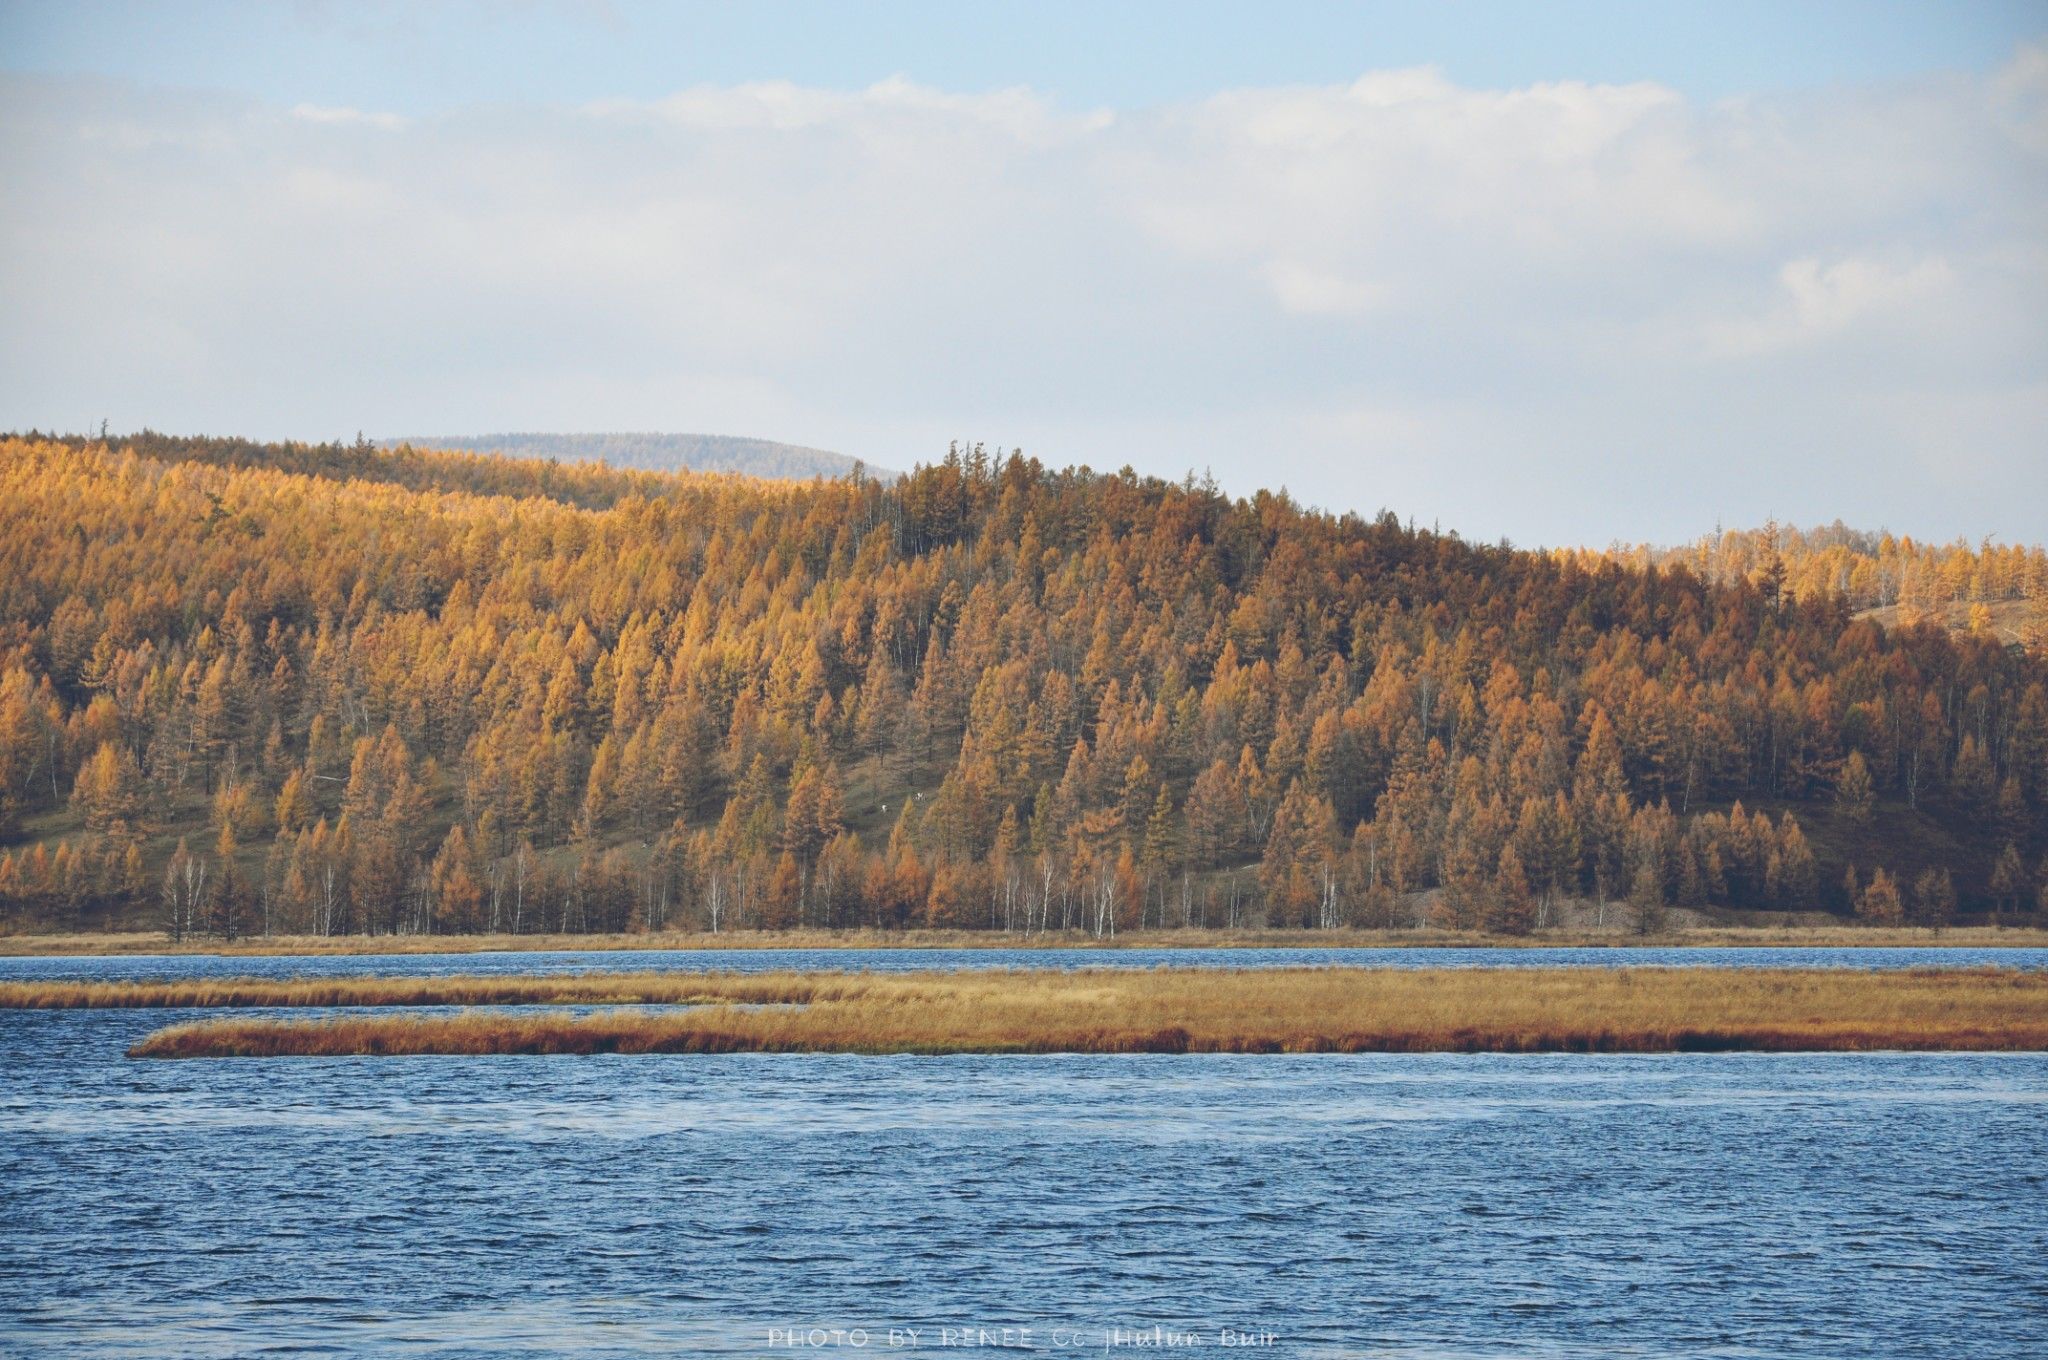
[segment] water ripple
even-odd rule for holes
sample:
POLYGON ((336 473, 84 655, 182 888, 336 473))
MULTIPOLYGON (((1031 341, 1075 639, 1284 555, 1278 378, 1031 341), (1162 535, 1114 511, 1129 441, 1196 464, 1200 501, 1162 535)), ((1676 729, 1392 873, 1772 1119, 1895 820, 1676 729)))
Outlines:
POLYGON ((2015 1054, 856 1057, 852 1055, 127 1062, 125 1044, 179 1012, 0 1012, 0 1354, 71 1357, 957 1354, 958 1336, 1029 1327, 1033 1352, 1111 1354, 1157 1327, 1201 1338, 1185 1352, 1303 1356, 2004 1356, 2037 1353, 2048 1279, 2048 1056, 2015 1054), (865 1328, 867 1347, 786 1345, 813 1330, 865 1328), (1223 1348, 1223 1329, 1275 1343, 1223 1348))

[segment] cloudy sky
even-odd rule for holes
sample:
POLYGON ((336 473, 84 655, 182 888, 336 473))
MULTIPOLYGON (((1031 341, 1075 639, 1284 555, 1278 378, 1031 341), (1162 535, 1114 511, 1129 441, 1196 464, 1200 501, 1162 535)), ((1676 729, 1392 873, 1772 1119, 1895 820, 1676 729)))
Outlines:
POLYGON ((1329 509, 1392 510, 1476 537, 1528 544, 1686 539, 1721 523, 1846 521, 1936 537, 2048 538, 2048 7, 2041 4, 1277 5, 39 4, 0 0, 0 428, 141 428, 315 438, 437 431, 657 429, 751 435, 836 449, 902 468, 970 438, 1065 462, 1174 475, 1207 468, 1232 491, 1277 485, 1329 509))

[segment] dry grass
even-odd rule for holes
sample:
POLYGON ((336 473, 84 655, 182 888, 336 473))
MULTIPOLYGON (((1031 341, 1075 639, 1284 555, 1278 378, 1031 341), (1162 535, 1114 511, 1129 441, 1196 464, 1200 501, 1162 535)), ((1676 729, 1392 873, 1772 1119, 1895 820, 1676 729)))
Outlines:
MULTIPOLYGON (((1461 970, 1292 969, 1240 971, 1202 970, 716 975, 678 982, 691 999, 716 1002, 690 1011, 511 1014, 469 1011, 437 1016, 375 1015, 302 1021, 235 1017, 174 1026, 149 1035, 129 1052, 138 1057, 737 1052, 961 1053, 1562 1051, 1566 1052, 1799 1051, 1886 1049, 2048 1050, 2048 975, 1999 970, 1872 973, 1841 970, 1581 969, 1461 970), (747 1010, 729 1002, 802 1001, 795 1009, 747 1010)), ((480 983, 497 980, 419 979, 419 984, 480 983)), ((618 999, 578 991, 561 1000, 618 999)))
POLYGON ((520 1005, 662 1005, 806 1001, 811 993, 801 974, 781 973, 749 976, 638 972, 544 975, 282 979, 244 978, 96 982, 54 981, 0 983, 0 1009, 253 1008, 520 1005))
POLYGON ((1109 941, 1078 932, 1023 936, 979 931, 915 930, 821 930, 552 935, 314 936, 250 937, 230 943, 210 938, 172 944, 162 932, 0 935, 0 955, 29 956, 171 955, 282 956, 608 950, 655 950, 1071 948, 1077 949, 1399 947, 1740 947, 1763 946, 1850 947, 2048 947, 2048 929, 2028 927, 1965 927, 1938 932, 1916 927, 1879 928, 1850 924, 1792 924, 1705 926, 1643 937, 1618 926, 1605 930, 1550 930, 1532 936, 1502 937, 1424 929, 1249 930, 1175 929, 1126 932, 1109 941))

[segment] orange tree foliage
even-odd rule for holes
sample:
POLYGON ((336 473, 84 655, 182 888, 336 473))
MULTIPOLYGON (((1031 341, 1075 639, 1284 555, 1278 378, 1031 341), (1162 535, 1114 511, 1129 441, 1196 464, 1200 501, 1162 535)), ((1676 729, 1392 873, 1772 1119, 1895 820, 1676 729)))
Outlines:
POLYGON ((1837 523, 1807 530, 1772 523, 1759 530, 1727 530, 1680 548, 1661 549, 1643 545, 1609 554, 1629 565, 1684 565, 1709 581, 1749 580, 1767 592, 1779 589, 1800 596, 1840 593, 1858 611, 1896 606, 1910 621, 1959 603, 2028 602, 2027 625, 2037 631, 2048 607, 2048 551, 2039 545, 1999 545, 1987 540, 1974 546, 1963 540, 1939 545, 1889 533, 1858 531, 1837 523))
POLYGON ((1667 904, 1854 908, 1834 882, 1879 839, 1838 817, 1838 789, 1852 752, 1888 826, 1918 826, 1967 905, 1989 906, 1993 861, 2039 862, 2048 789, 2048 665, 1990 638, 1854 620, 1845 591, 1793 572, 1514 550, 1258 496, 962 450, 897 482, 662 475, 365 445, 269 445, 144 435, 120 445, 33 436, 0 441, 0 901, 19 925, 157 922, 195 930, 396 931, 937 924, 1022 930, 1177 924, 1440 924, 1526 930, 1588 896, 1647 926, 1667 904))

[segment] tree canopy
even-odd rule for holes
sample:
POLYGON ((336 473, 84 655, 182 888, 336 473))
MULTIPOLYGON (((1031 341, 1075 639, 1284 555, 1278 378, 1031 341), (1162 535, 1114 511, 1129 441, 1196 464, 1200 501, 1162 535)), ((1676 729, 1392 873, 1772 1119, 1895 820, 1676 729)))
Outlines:
MULTIPOLYGON (((1841 870, 1915 884, 1915 911, 2025 910, 2037 893, 2048 787, 2048 659, 1991 633, 1857 617, 1856 579, 1771 557, 1526 552, 1206 484, 1064 468, 968 446, 890 483, 857 474, 795 483, 352 445, 277 445, 145 435, 117 443, 32 436, 0 440, 0 904, 16 925, 163 924, 173 929, 351 931, 916 924, 1107 931, 1147 924, 1387 925, 1425 911, 1445 926, 1529 930, 1567 898, 1613 901, 1645 922, 1669 905, 1869 910, 1841 870)), ((2037 603, 2048 590, 2038 558, 1960 550, 1978 565, 1909 567, 2037 603)))

